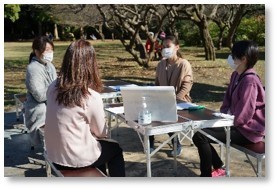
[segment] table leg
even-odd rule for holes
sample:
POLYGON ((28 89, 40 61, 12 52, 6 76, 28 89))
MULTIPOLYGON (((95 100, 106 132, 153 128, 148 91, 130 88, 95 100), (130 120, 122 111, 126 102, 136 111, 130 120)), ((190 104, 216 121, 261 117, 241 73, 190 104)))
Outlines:
POLYGON ((118 130, 119 126, 118 115, 115 116, 116 124, 116 136, 118 136, 118 130))
POLYGON ((147 177, 151 177, 151 160, 150 151, 150 147, 149 136, 145 135, 144 136, 144 146, 145 146, 144 148, 146 157, 147 171, 147 177))
POLYGON ((225 162, 226 168, 226 177, 230 177, 230 127, 227 127, 226 136, 226 158, 225 162))
POLYGON ((111 127, 112 129, 111 123, 112 117, 110 112, 108 112, 108 129, 109 137, 110 139, 112 135, 111 134, 111 127))
POLYGON ((19 107, 17 99, 15 99, 16 109, 16 120, 19 121, 19 108, 17 107, 19 107))
POLYGON ((177 139, 178 137, 175 133, 174 136, 175 134, 174 141, 174 146, 173 144, 174 148, 174 174, 177 175, 177 139))

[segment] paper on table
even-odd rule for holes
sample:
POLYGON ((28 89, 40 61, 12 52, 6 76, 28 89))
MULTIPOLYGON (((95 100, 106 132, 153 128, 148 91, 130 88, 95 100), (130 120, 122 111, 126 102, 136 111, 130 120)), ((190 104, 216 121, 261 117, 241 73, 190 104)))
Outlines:
POLYGON ((214 116, 221 117, 227 119, 234 119, 234 115, 227 114, 221 113, 217 112, 219 113, 213 113, 214 116))
POLYGON ((124 107, 122 106, 118 106, 120 107, 116 107, 104 108, 107 110, 115 114, 120 114, 124 113, 124 107))
POLYGON ((121 86, 122 87, 126 87, 139 86, 134 84, 133 84, 129 84, 127 85, 123 85, 109 86, 109 87, 117 91, 120 91, 121 86))
POLYGON ((177 106, 177 110, 181 110, 188 109, 191 107, 198 107, 198 105, 196 104, 191 103, 187 103, 183 102, 184 103, 178 103, 177 106))

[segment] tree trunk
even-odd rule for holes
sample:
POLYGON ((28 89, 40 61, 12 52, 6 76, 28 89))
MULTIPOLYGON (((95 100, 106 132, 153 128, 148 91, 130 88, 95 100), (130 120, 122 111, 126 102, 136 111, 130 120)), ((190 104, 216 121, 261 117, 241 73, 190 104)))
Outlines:
POLYGON ((102 41, 105 41, 105 37, 103 33, 103 25, 101 23, 99 26, 99 33, 101 37, 102 41))
POLYGON ((126 49, 134 58, 137 63, 141 66, 145 68, 148 68, 149 66, 149 60, 150 60, 149 58, 145 59, 139 58, 141 57, 137 55, 139 54, 132 48, 128 47, 126 47, 126 49))
POLYGON ((58 28, 56 22, 54 25, 54 38, 55 40, 59 40, 58 32, 58 28))
POLYGON ((150 53, 150 55, 147 55, 147 53, 145 47, 143 43, 137 42, 137 48, 136 50, 132 48, 129 46, 127 51, 132 55, 137 63, 141 66, 145 68, 148 68, 149 66, 149 62, 151 59, 153 55, 153 53, 150 53), (139 51, 139 56, 138 54, 139 51))
POLYGON ((95 26, 95 30, 100 36, 102 41, 105 41, 105 35, 103 33, 103 29, 102 31, 103 24, 99 24, 101 25, 98 25, 98 30, 95 26))
MULTIPOLYGON (((139 65, 140 66, 145 67, 143 68, 148 68, 149 66, 149 62, 150 60, 148 56, 146 57, 145 57, 142 55, 141 55, 143 48, 146 54, 146 51, 144 47, 144 45, 141 40, 136 40, 136 44, 135 42, 133 43, 138 45, 137 46, 141 49, 141 53, 139 50, 139 56, 138 53, 133 47, 131 44, 134 42, 130 41, 130 44, 127 44, 123 37, 124 36, 120 36, 120 40, 124 46, 127 52, 128 52, 132 55, 134 59, 139 65), (143 57, 145 58, 141 58, 141 56, 143 57)), ((136 45, 135 46, 136 48, 136 45)))
POLYGON ((112 41, 114 41, 114 33, 112 31, 111 38, 112 36, 112 41))
POLYGON ((40 37, 42 34, 42 25, 40 21, 38 21, 38 33, 40 37))
POLYGON ((242 19, 244 12, 244 11, 246 4, 241 4, 233 20, 230 28, 229 29, 227 37, 227 41, 226 42, 228 47, 231 49, 233 45, 233 40, 237 29, 242 19))
MULTIPOLYGON (((11 28, 11 35, 13 39, 15 38, 14 33, 15 35, 14 29, 14 25, 12 25, 11 28)), ((33 38, 33 35, 32 36, 33 38)))
POLYGON ((201 37, 202 37, 203 45, 205 49, 205 56, 206 60, 213 60, 214 62, 215 58, 216 58, 214 45, 210 34, 209 31, 208 26, 208 22, 206 18, 203 18, 201 22, 199 23, 198 24, 199 29, 201 37))
POLYGON ((84 34, 84 28, 82 27, 80 27, 80 39, 85 39, 84 34))
POLYGON ((147 53, 144 45, 140 43, 138 45, 136 42, 136 51, 139 51, 140 57, 142 59, 146 59, 147 57, 147 53))
POLYGON ((218 37, 217 48, 219 50, 221 50, 222 49, 223 41, 224 32, 225 28, 218 28, 220 29, 218 37))
POLYGON ((169 29, 170 29, 171 35, 175 36, 178 40, 179 39, 179 35, 176 27, 175 22, 172 22, 169 29))

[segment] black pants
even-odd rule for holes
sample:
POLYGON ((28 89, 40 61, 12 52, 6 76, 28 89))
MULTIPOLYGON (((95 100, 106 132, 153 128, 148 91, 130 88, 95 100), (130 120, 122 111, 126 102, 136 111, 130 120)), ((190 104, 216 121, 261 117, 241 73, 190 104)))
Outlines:
MULTIPOLYGON (((112 177, 125 177, 125 166, 122 149, 117 142, 112 142, 103 140, 99 140, 100 145, 101 143, 102 150, 101 154, 97 161, 92 164, 91 167, 96 167, 102 171, 103 173, 107 175, 106 168, 106 163, 108 167, 109 175, 112 177)), ((65 169, 71 169, 73 168, 63 166, 56 164, 54 164, 56 168, 60 170, 65 169)))
MULTIPOLYGON (((149 136, 150 143, 150 147, 153 148, 154 148, 154 136, 152 135, 153 136, 149 136)), ((178 137, 177 139, 177 147, 180 147, 181 145, 178 137)), ((169 133, 167 134, 171 137, 174 133, 169 133)), ((172 145, 174 145, 174 138, 170 141, 172 141, 172 145)))
MULTIPOLYGON (((196 132, 192 138, 195 145, 198 149, 200 159, 200 163, 201 177, 211 177, 212 168, 217 169, 222 167, 223 163, 220 158, 213 146, 209 143, 217 143, 199 132, 196 132)), ((247 139, 234 127, 232 127, 231 130, 231 143, 237 144, 240 145, 253 143, 247 139)), ((220 141, 226 144, 226 134, 224 128, 216 128, 212 129, 203 129, 203 131, 214 137, 220 141)))

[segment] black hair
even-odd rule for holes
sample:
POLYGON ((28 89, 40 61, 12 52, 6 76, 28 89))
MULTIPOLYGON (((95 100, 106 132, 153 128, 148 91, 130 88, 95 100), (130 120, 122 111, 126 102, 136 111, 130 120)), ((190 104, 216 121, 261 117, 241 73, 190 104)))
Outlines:
POLYGON ((40 36, 35 38, 32 44, 32 48, 33 50, 30 54, 29 59, 29 63, 31 62, 32 58, 36 56, 35 54, 35 50, 36 50, 41 54, 45 51, 46 47, 46 44, 49 43, 52 47, 54 51, 54 46, 53 41, 51 41, 48 37, 44 36, 40 36))
POLYGON ((34 52, 31 52, 29 56, 29 64, 31 62, 32 58, 36 56, 34 52))
MULTIPOLYGON (((168 40, 172 41, 173 44, 178 45, 179 45, 179 43, 178 39, 174 36, 166 36, 164 40, 164 41, 168 40)), ((177 52, 177 56, 181 58, 182 58, 182 56, 180 52, 179 53, 179 49, 177 52)))
POLYGON ((247 68, 253 68, 256 63, 258 59, 259 53, 259 49, 256 43, 252 41, 244 40, 243 41, 239 41, 234 44, 232 48, 232 54, 233 58, 241 59, 241 58, 245 56, 247 60, 247 68))

